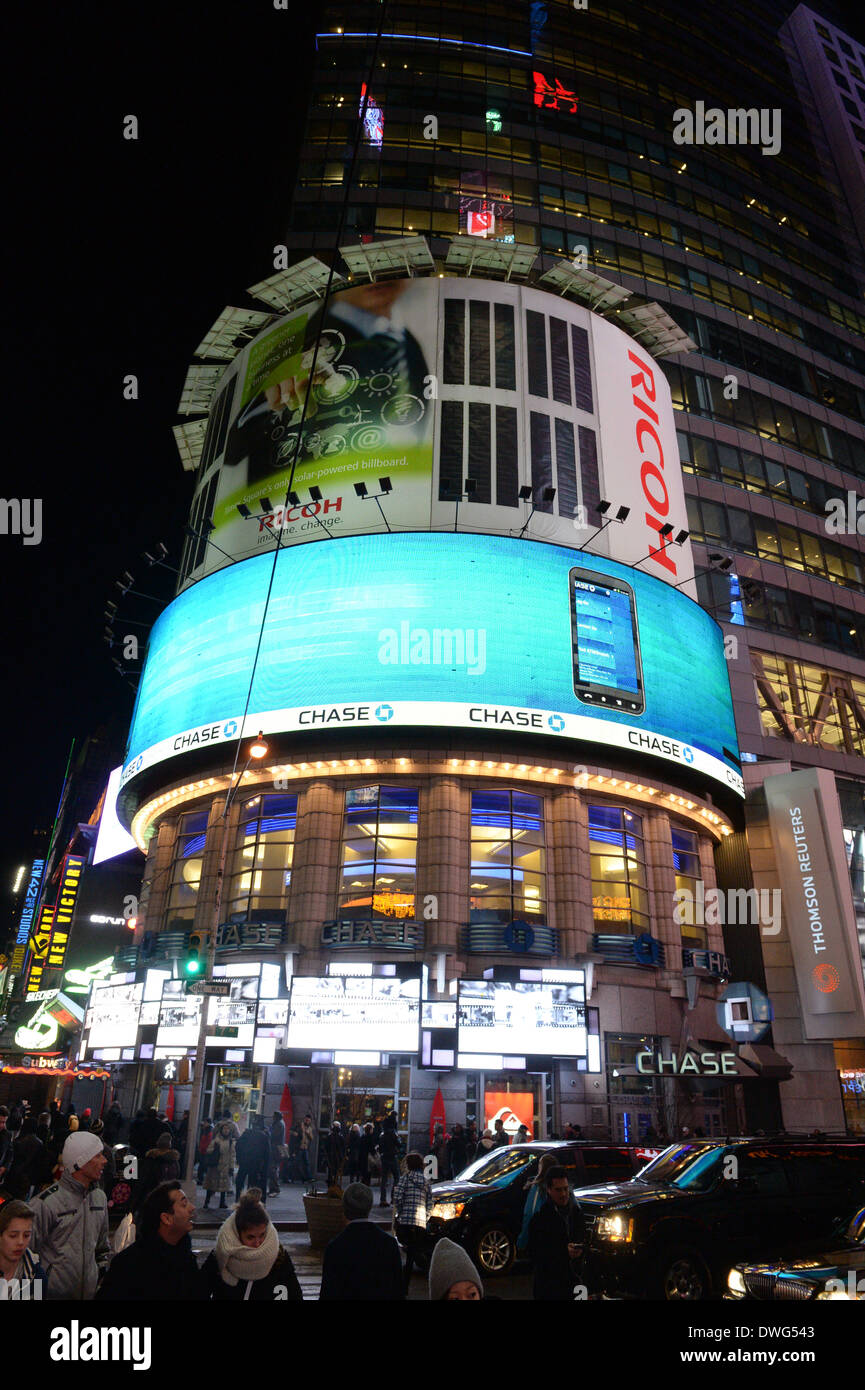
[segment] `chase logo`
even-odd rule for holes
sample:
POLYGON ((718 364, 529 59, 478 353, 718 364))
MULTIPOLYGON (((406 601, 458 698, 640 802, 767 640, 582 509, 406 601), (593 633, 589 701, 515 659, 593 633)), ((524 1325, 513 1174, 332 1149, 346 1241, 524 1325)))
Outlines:
POLYGON ((230 720, 224 725, 222 733, 225 738, 232 738, 237 732, 238 725, 236 720, 230 720))
POLYGON ((394 712, 392 706, 385 704, 380 704, 375 710, 375 717, 381 722, 386 722, 393 718, 394 712))
POLYGON ((563 716, 559 714, 551 714, 547 720, 548 726, 553 730, 559 732, 563 730, 565 726, 565 720, 563 716))
POLYGON ((140 754, 124 771, 122 779, 124 783, 139 771, 143 762, 143 754, 140 754))
POLYGON ((693 763, 695 755, 693 749, 687 746, 683 746, 682 751, 682 756, 687 763, 693 763))

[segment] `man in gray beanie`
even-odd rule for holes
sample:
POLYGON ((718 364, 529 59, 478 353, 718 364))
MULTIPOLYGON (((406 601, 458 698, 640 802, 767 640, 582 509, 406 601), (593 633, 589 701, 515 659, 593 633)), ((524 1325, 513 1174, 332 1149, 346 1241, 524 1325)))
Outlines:
POLYGON ((67 1138, 62 1151, 63 1172, 60 1181, 39 1194, 31 1203, 34 1212, 30 1248, 38 1257, 48 1276, 46 1295, 49 1300, 93 1299, 101 1272, 110 1258, 107 1197, 98 1184, 106 1161, 101 1138, 88 1131, 76 1131, 67 1138))
POLYGON ((465 1250, 453 1241, 443 1237, 435 1245, 430 1263, 429 1274, 429 1301, 479 1301, 484 1298, 483 1285, 474 1264, 465 1250))

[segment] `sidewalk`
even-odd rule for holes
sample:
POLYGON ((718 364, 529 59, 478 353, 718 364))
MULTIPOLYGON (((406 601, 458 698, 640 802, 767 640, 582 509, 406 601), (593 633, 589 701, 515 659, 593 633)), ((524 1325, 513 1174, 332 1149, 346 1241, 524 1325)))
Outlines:
MULTIPOLYGON (((310 1184, 301 1181, 282 1185, 280 1195, 266 1198, 266 1206, 271 1219, 277 1230, 289 1232, 306 1231, 307 1225, 302 1196, 310 1184)), ((199 1186, 195 1224, 196 1230, 218 1228, 226 1218, 227 1212, 218 1208, 218 1194, 212 1195, 209 1208, 203 1209, 204 1190, 199 1186)), ((393 1215, 393 1206, 379 1207, 379 1187, 373 1187, 374 1204, 370 1216, 371 1220, 390 1229, 393 1215)), ((318 1188, 319 1195, 324 1195, 325 1187, 323 1180, 319 1177, 318 1188)), ((233 1193, 226 1198, 229 1212, 234 1205, 233 1193)))

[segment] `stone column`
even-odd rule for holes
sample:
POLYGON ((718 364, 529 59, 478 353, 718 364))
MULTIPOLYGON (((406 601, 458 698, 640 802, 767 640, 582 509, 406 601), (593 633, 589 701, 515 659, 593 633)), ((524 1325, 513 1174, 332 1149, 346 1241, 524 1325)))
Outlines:
POLYGON ((164 915, 168 897, 176 837, 178 816, 168 816, 159 823, 157 834, 149 841, 140 902, 139 924, 135 934, 135 941, 139 946, 145 931, 156 932, 162 930, 164 915))
POLYGON ((304 973, 316 973, 315 961, 322 955, 321 940, 322 922, 333 918, 337 908, 340 847, 345 788, 329 779, 317 779, 299 792, 295 843, 293 857, 289 915, 292 936, 314 959, 304 960, 304 973))
POLYGON ((219 925, 216 918, 224 922, 228 914, 228 882, 232 871, 239 811, 239 797, 235 797, 229 810, 228 823, 228 841, 225 865, 225 881, 218 913, 216 901, 224 831, 223 813, 226 796, 220 795, 213 799, 208 818, 199 889, 192 929, 210 933, 219 925))
POLYGON ((430 777, 420 796, 417 878, 417 917, 424 920, 424 899, 434 899, 428 906, 438 914, 425 921, 425 939, 428 951, 437 948, 455 956, 459 953, 460 929, 469 921, 470 849, 470 791, 461 778, 438 774, 430 777))
POLYGON ((547 797, 546 875, 549 922, 559 933, 560 958, 564 960, 591 950, 591 937, 594 929, 591 896, 591 874, 589 848, 587 804, 575 789, 563 788, 547 797))

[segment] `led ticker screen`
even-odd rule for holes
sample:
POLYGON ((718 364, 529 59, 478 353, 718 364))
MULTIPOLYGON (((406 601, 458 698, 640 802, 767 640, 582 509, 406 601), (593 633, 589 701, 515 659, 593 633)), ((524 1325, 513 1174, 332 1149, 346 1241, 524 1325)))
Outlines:
POLYGON ((585 1057, 589 1048, 583 985, 484 981, 460 981, 458 1001, 458 1047, 460 1054, 541 1054, 570 1057, 585 1057))
POLYGON ((421 983, 420 977, 402 980, 392 977, 294 977, 292 981, 287 1038, 288 1048, 331 1051, 344 1050, 414 1053, 418 1051, 421 983))
MULTIPOLYGON (((602 557, 500 536, 413 532, 340 538, 340 543, 286 548, 278 558, 246 724, 267 733, 400 725, 472 728, 569 738, 608 745, 689 766, 743 795, 728 675, 721 629, 694 601, 654 577, 602 557)), ((211 574, 176 598, 154 624, 131 730, 124 784, 140 770, 194 749, 234 741, 240 729, 273 557, 263 554, 211 574)))

